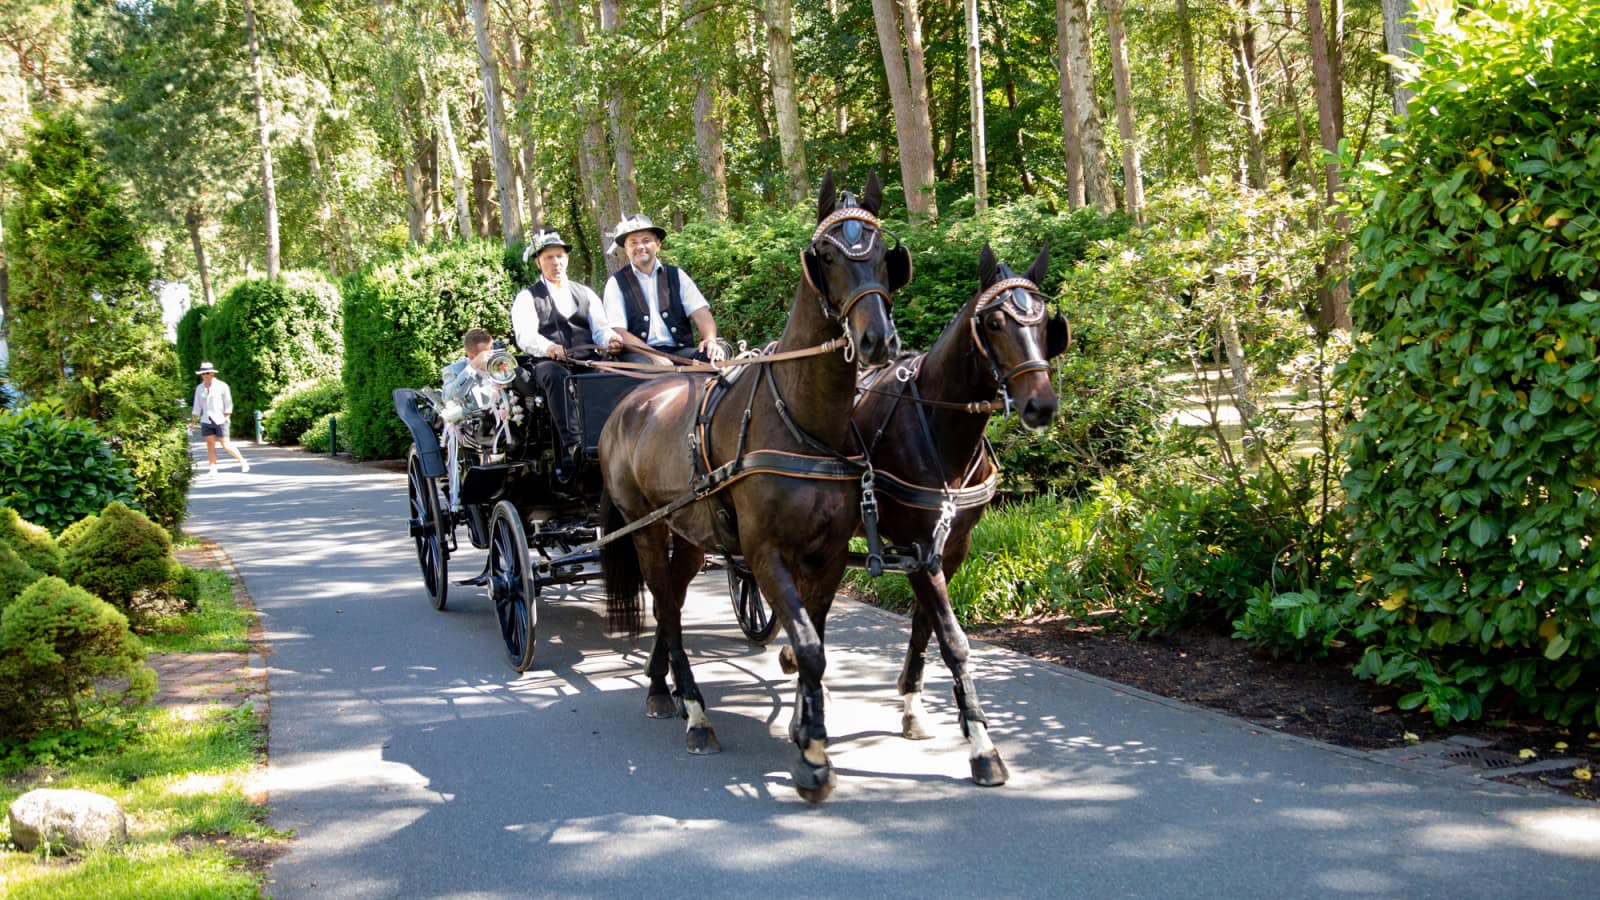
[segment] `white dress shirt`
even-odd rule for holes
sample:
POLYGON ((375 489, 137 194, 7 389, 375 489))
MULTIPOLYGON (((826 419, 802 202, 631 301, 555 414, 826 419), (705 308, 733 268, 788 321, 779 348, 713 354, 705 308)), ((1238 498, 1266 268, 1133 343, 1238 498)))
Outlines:
MULTIPOLYGON (((650 322, 646 342, 654 346, 673 347, 677 343, 669 331, 666 321, 657 308, 657 278, 664 270, 658 261, 649 275, 630 265, 627 270, 636 278, 649 310, 650 322)), ((608 321, 617 323, 617 327, 626 328, 628 320, 624 297, 615 280, 608 277, 604 288, 603 303, 608 321)), ((678 272, 681 299, 686 317, 692 317, 697 310, 708 308, 709 304, 688 273, 680 268, 678 272)))
MULTIPOLYGON (((559 286, 541 278, 557 311, 569 318, 577 311, 581 297, 589 319, 591 340, 598 347, 606 347, 614 336, 605 308, 593 291, 586 287, 568 280, 559 286)), ((540 320, 531 290, 525 288, 518 293, 513 303, 511 314, 514 342, 523 352, 544 357, 552 343, 540 333, 540 320)))

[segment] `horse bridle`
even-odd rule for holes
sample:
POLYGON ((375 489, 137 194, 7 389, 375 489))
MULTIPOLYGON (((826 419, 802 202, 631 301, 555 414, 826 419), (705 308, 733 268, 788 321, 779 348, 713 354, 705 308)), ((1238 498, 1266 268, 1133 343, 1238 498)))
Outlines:
MULTIPOLYGON (((881 282, 869 281, 859 285, 855 293, 844 300, 836 311, 828 301, 827 292, 813 280, 806 259, 808 254, 814 257, 819 244, 824 241, 835 246, 848 258, 855 261, 865 260, 878 244, 880 234, 883 230, 880 220, 864 208, 848 205, 831 213, 818 224, 807 246, 802 252, 801 267, 802 277, 818 297, 819 304, 825 317, 839 324, 848 336, 848 328, 844 328, 844 323, 857 303, 866 297, 875 294, 881 297, 886 306, 892 307, 892 296, 888 287, 881 282), (835 229, 842 233, 836 236, 835 229)), ((853 350, 853 345, 847 349, 847 354, 853 350)))
POLYGON ((1014 377, 1029 372, 1049 369, 1049 363, 1043 359, 1028 359, 1002 373, 980 321, 986 313, 997 309, 1019 326, 1034 327, 1045 321, 1047 310, 1037 285, 1028 278, 1010 277, 998 281, 984 290, 974 302, 975 306, 970 322, 974 344, 989 367, 1008 409, 1010 405, 1009 382, 1014 377))

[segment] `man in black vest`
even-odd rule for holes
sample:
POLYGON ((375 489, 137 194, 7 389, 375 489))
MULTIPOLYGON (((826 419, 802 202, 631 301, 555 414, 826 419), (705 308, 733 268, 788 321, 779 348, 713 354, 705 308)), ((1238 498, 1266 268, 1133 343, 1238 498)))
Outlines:
POLYGON ((582 435, 569 392, 570 373, 564 361, 575 356, 583 357, 612 354, 623 349, 623 341, 609 325, 600 299, 590 288, 567 279, 568 253, 570 248, 555 231, 541 231, 532 238, 524 252, 525 263, 531 254, 543 277, 517 293, 511 313, 514 340, 519 350, 536 358, 531 367, 532 378, 543 390, 562 442, 557 475, 563 477, 571 475, 582 450, 582 435))
POLYGON ((707 301, 688 274, 676 267, 660 262, 656 257, 667 232, 640 214, 619 222, 612 249, 622 249, 630 263, 609 277, 604 287, 603 302, 608 319, 619 329, 625 327, 623 360, 639 362, 660 362, 663 354, 706 361, 720 361, 724 355, 707 301), (700 339, 696 343, 690 332, 691 322, 700 339))

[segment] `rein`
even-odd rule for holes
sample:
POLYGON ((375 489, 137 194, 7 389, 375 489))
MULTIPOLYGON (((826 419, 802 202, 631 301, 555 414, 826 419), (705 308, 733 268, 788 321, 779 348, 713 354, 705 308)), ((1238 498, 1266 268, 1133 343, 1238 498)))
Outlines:
POLYGON ((766 365, 777 362, 830 353, 848 346, 849 342, 847 336, 842 335, 814 346, 788 351, 742 355, 715 363, 691 361, 683 365, 664 366, 652 363, 638 363, 619 361, 585 360, 566 360, 571 364, 600 371, 644 379, 654 378, 663 375, 704 373, 709 374, 746 365, 766 365))

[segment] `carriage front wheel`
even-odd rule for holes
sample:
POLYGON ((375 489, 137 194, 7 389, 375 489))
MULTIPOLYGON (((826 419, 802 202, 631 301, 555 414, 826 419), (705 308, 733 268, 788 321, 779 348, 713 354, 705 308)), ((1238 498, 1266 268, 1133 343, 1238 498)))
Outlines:
POLYGON ((772 639, 777 622, 771 608, 761 595, 752 572, 739 560, 729 558, 726 567, 729 591, 737 622, 748 639, 758 644, 765 645, 772 639))
POLYGON ((509 663, 519 673, 532 667, 536 646, 536 587, 531 576, 529 549, 521 514, 509 500, 501 500, 494 507, 490 532, 488 572, 488 588, 497 616, 509 663))
POLYGON ((414 541, 424 583, 433 607, 437 610, 445 610, 448 588, 448 555, 444 519, 436 480, 423 474, 417 450, 413 445, 408 455, 409 532, 414 541))

